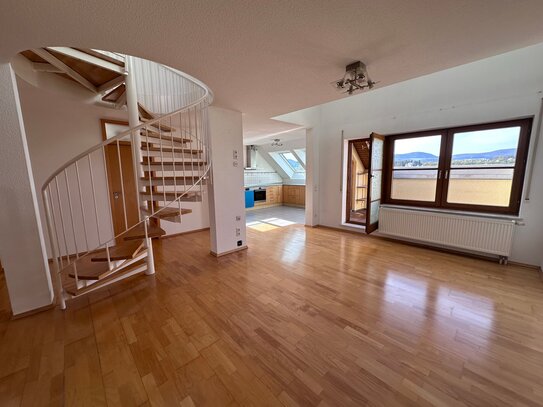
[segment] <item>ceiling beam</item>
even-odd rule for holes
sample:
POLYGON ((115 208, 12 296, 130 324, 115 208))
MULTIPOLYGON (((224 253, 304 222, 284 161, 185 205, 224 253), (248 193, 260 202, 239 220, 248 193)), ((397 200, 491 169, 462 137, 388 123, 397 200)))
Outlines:
POLYGON ((76 49, 68 47, 47 47, 47 49, 68 56, 88 63, 102 68, 108 70, 121 74, 125 74, 125 68, 116 64, 86 53, 76 49))
POLYGON ((98 93, 97 88, 90 82, 74 70, 61 61, 53 55, 43 48, 38 49, 32 49, 33 52, 66 74, 86 88, 94 93, 98 93))
POLYGON ((49 63, 32 62, 32 66, 33 70, 37 72, 58 73, 63 73, 63 71, 49 63))
POLYGON ((109 90, 125 82, 125 75, 121 75, 117 77, 116 77, 109 81, 103 84, 98 87, 98 92, 101 93, 109 90))

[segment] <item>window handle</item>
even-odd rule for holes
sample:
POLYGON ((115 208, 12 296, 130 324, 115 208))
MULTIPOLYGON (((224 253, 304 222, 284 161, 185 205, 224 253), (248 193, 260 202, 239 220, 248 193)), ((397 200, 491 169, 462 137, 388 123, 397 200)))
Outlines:
POLYGON ((450 170, 446 169, 448 170, 445 170, 445 177, 443 178, 448 179, 449 179, 449 176, 450 170))
POLYGON ((438 179, 442 179, 443 172, 442 170, 438 170, 438 179))

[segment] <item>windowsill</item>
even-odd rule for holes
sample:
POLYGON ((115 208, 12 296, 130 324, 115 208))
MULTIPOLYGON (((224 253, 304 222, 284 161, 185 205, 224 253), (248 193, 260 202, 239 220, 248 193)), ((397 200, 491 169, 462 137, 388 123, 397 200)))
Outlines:
POLYGON ((518 216, 484 213, 465 211, 452 210, 448 209, 418 207, 388 204, 384 204, 380 207, 389 208, 393 208, 405 210, 409 210, 421 212, 426 212, 447 214, 456 215, 476 217, 483 218, 488 218, 500 220, 520 221, 524 220, 518 216))

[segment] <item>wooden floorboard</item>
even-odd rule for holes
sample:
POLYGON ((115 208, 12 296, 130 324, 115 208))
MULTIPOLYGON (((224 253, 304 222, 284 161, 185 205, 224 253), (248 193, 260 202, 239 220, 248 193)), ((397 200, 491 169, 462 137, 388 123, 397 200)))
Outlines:
POLYGON ((494 263, 339 231, 293 225, 256 230, 248 228, 248 250, 220 258, 209 256, 209 232, 200 232, 155 242, 156 276, 142 275, 68 303, 67 311, 53 310, 11 321, 4 278, 0 279, 0 405, 191 406, 543 406, 543 284, 536 271, 516 266, 500 266, 494 263))

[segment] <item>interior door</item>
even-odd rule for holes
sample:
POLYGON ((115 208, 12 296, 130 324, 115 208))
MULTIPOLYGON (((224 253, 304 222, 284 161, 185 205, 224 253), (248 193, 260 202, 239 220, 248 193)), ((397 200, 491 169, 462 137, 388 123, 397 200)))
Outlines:
POLYGON ((381 203, 383 176, 384 141, 384 136, 374 133, 370 134, 370 152, 369 175, 367 194, 366 221, 366 233, 370 234, 378 228, 379 210, 381 203))
POLYGON ((106 147, 106 161, 108 173, 110 202, 111 206, 113 221, 113 227, 115 235, 122 233, 128 226, 129 228, 139 222, 139 216, 137 202, 137 191, 133 169, 132 147, 130 143, 125 141, 119 142, 119 151, 116 143, 111 144, 106 147), (126 224, 125 221, 125 206, 126 208, 126 224))

